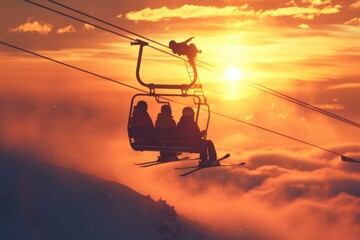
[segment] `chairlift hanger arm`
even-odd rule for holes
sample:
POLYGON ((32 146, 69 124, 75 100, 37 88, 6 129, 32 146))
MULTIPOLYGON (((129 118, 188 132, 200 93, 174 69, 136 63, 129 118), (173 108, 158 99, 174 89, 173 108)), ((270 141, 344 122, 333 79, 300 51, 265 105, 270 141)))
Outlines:
POLYGON ((185 92, 189 89, 190 89, 195 85, 198 78, 198 74, 197 72, 196 65, 192 63, 192 67, 194 74, 192 81, 188 84, 162 84, 146 83, 141 79, 140 72, 141 63, 143 50, 144 47, 150 45, 146 42, 138 39, 135 40, 137 41, 131 42, 131 45, 139 45, 139 51, 137 64, 136 71, 136 77, 138 81, 141 85, 146 87, 149 88, 150 92, 155 92, 155 89, 179 89, 185 92))

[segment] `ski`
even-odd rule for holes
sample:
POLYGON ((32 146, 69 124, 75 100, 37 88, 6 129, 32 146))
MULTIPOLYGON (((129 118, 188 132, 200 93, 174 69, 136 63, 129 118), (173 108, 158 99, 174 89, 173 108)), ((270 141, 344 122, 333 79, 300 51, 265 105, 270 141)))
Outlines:
MULTIPOLYGON (((157 160, 154 161, 144 162, 136 163, 134 164, 139 166, 141 165, 145 165, 155 163, 161 162, 157 160)), ((180 160, 195 160, 195 158, 193 159, 189 159, 189 157, 185 157, 177 159, 180 160)), ((169 160, 172 161, 176 161, 175 159, 173 160, 169 160)))
POLYGON ((183 157, 185 158, 176 159, 168 161, 155 161, 152 163, 144 164, 138 166, 142 167, 149 167, 162 164, 176 162, 185 161, 190 160, 189 157, 183 157))
POLYGON ((233 167, 246 165, 245 164, 243 161, 242 163, 236 164, 223 165, 215 166, 198 167, 197 167, 192 170, 179 175, 179 176, 183 177, 193 173, 202 169, 208 168, 221 167, 230 167, 228 166, 233 167))
POLYGON ((343 161, 347 162, 360 163, 360 161, 352 158, 341 155, 342 162, 343 161))
MULTIPOLYGON (((217 160, 217 161, 221 161, 226 159, 230 157, 230 154, 228 153, 226 154, 222 157, 218 159, 217 160)), ((196 168, 200 166, 190 166, 188 167, 177 167, 174 169, 183 169, 196 168)), ((200 160, 200 158, 195 158, 197 159, 190 159, 193 160, 200 160)))
MULTIPOLYGON (((216 166, 207 166, 201 168, 217 167, 225 167, 240 166, 245 165, 245 162, 240 162, 242 163, 232 164, 224 164, 216 166)), ((184 169, 192 169, 199 168, 199 166, 190 166, 186 167, 176 167, 175 169, 181 170, 184 169)))

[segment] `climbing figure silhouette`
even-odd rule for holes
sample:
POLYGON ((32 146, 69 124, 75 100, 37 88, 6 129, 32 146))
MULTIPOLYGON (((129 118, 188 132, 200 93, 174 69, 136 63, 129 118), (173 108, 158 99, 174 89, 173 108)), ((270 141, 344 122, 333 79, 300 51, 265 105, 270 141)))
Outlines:
POLYGON ((192 43, 188 45, 188 41, 189 42, 195 37, 191 37, 185 41, 177 43, 176 41, 172 40, 169 43, 169 47, 172 51, 174 54, 178 54, 179 56, 184 55, 186 55, 191 65, 194 65, 197 54, 198 53, 202 53, 202 51, 197 49, 197 47, 192 43))

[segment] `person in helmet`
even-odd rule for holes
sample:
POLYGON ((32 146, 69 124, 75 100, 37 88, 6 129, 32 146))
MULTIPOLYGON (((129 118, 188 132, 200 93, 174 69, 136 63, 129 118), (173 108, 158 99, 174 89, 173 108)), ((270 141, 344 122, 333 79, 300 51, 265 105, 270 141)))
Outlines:
POLYGON ((194 110, 190 107, 185 107, 182 112, 182 115, 177 125, 178 132, 183 133, 191 133, 195 134, 195 138, 191 140, 182 141, 181 144, 193 146, 191 145, 200 145, 200 160, 199 166, 208 166, 221 165, 217 160, 217 155, 215 147, 212 141, 205 139, 206 131, 201 131, 195 121, 195 114, 194 110))
POLYGON ((197 47, 193 44, 188 45, 188 41, 189 42, 195 37, 192 37, 186 40, 187 41, 177 43, 176 41, 172 40, 169 43, 169 47, 172 51, 174 54, 178 54, 179 56, 184 55, 186 55, 191 65, 194 65, 197 54, 197 53, 201 53, 202 51, 197 49, 197 47))
POLYGON ((161 107, 161 112, 158 114, 157 119, 155 123, 155 128, 176 128, 176 123, 173 118, 172 114, 172 110, 170 106, 171 105, 166 104, 161 107))
MULTIPOLYGON (((138 101, 136 106, 134 106, 133 112, 129 122, 129 128, 136 129, 145 130, 150 129, 154 129, 154 125, 150 116, 147 111, 148 107, 147 103, 145 101, 141 100, 139 101, 138 101)), ((147 139, 140 139, 139 138, 135 139, 136 144, 137 143, 144 143, 151 142, 147 139)))
MULTIPOLYGON (((159 113, 155 122, 155 128, 161 131, 171 132, 172 131, 176 129, 176 123, 172 115, 172 110, 170 106, 171 105, 166 104, 161 107, 161 112, 159 113)), ((160 152, 160 157, 159 155, 158 161, 167 161, 178 160, 177 155, 179 155, 175 152, 160 152)), ((165 145, 168 144, 175 142, 173 140, 165 139, 160 139, 160 142, 165 145)))

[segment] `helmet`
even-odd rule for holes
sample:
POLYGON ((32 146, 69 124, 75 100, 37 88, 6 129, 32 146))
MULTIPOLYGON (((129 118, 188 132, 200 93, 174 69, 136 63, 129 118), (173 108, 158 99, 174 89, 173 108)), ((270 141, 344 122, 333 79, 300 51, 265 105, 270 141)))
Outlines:
POLYGON ((190 107, 185 107, 184 109, 183 107, 182 114, 185 116, 194 116, 195 114, 194 110, 190 107))
POLYGON ((172 111, 170 105, 166 105, 168 104, 164 105, 161 107, 161 113, 166 113, 171 115, 172 111))
POLYGON ((176 42, 173 40, 172 39, 169 43, 169 47, 172 48, 175 46, 176 42))
POLYGON ((142 100, 138 101, 138 102, 136 106, 136 108, 140 110, 147 111, 148 106, 146 102, 142 100))

